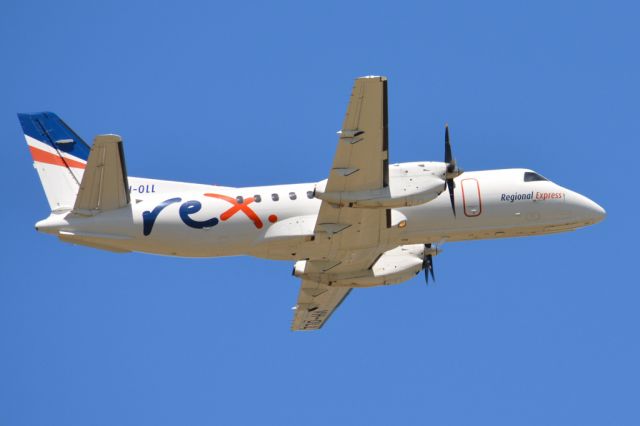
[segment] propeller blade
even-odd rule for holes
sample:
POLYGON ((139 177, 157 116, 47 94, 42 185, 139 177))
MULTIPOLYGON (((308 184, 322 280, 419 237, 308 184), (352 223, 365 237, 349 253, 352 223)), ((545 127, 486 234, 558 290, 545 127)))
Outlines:
MULTIPOLYGON (((433 263, 433 258, 431 254, 424 256, 423 263, 423 268, 425 277, 425 281, 428 286, 429 280, 429 273, 435 283, 435 279, 433 263)), ((429 249, 430 247, 431 249, 431 244, 429 243, 430 244, 425 244, 425 248, 429 249)))
POLYGON ((446 184, 448 188, 451 205, 454 216, 455 218, 456 216, 455 201, 454 194, 455 184, 453 180, 454 179, 447 179, 446 184))
POLYGON ((446 186, 448 190, 452 209, 455 218, 456 217, 455 200, 455 196, 454 192, 455 188, 455 184, 453 178, 459 174, 456 164, 455 159, 453 158, 451 145, 450 140, 448 123, 445 126, 445 153, 446 173, 446 186))
POLYGON ((445 127, 445 163, 450 164, 453 160, 452 156, 452 152, 450 143, 449 132, 448 124, 446 124, 445 127))
POLYGON ((434 272, 432 255, 426 255, 424 261, 423 266, 426 284, 428 285, 429 281, 429 276, 430 274, 432 278, 435 283, 435 277, 434 272))

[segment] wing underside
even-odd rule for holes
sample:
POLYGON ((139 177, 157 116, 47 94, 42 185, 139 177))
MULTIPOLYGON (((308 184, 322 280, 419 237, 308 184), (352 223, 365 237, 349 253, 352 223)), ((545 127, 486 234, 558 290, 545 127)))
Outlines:
POLYGON ((352 288, 338 287, 333 287, 303 279, 299 294, 292 326, 292 330, 316 330, 321 328, 335 310, 344 300, 350 292, 352 288))
MULTIPOLYGON (((325 193, 343 193, 385 189, 388 185, 387 79, 383 77, 364 77, 356 80, 339 137, 332 167, 324 189, 325 193)), ((386 249, 386 231, 391 213, 384 209, 367 209, 342 206, 323 200, 314 229, 314 241, 318 248, 318 257, 306 261, 305 273, 320 277, 324 274, 352 273, 369 269, 386 249)), ((349 287, 335 287, 303 278, 292 330, 311 330, 320 328, 349 293, 349 287)))
POLYGON ((340 191, 356 191, 380 189, 388 186, 388 170, 387 81, 385 77, 368 77, 357 79, 354 85, 345 117, 339 134, 339 138, 330 175, 328 179, 326 192, 340 191))

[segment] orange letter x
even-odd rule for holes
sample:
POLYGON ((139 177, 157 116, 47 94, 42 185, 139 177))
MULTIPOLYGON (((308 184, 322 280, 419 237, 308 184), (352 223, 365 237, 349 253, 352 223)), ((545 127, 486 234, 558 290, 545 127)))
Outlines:
POLYGON ((248 205, 254 201, 254 198, 252 197, 244 199, 244 203, 238 203, 236 199, 234 198, 218 194, 210 193, 205 193, 204 195, 209 197, 221 199, 226 201, 232 204, 232 207, 220 215, 220 219, 224 221, 230 218, 236 213, 241 210, 242 212, 246 214, 248 218, 252 220, 256 228, 260 229, 264 226, 261 220, 258 216, 248 205))

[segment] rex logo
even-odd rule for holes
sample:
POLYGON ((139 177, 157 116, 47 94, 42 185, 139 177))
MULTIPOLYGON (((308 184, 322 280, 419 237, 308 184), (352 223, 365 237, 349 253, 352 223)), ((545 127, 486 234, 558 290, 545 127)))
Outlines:
MULTIPOLYGON (((231 218, 237 213, 241 211, 252 221, 257 229, 263 228, 263 223, 259 217, 248 205, 255 201, 253 197, 246 198, 240 203, 234 198, 220 194, 210 193, 204 193, 205 196, 223 200, 229 202, 232 206, 220 215, 220 220, 225 221, 231 218)), ((202 209, 202 203, 196 200, 189 200, 181 204, 179 208, 179 215, 184 224, 192 228, 199 229, 215 227, 219 222, 218 218, 214 217, 203 221, 198 221, 190 217, 202 209)), ((151 233, 156 220, 159 214, 167 207, 173 204, 182 202, 182 198, 176 197, 164 201, 159 204, 151 211, 144 211, 142 215, 143 219, 143 233, 146 237, 151 233)))

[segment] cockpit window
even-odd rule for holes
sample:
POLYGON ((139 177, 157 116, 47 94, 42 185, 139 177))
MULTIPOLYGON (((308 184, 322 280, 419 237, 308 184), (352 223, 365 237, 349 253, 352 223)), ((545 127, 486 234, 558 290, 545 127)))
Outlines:
POLYGON ((549 180, 540 175, 534 172, 525 172, 524 175, 524 182, 543 181, 547 181, 549 180))

